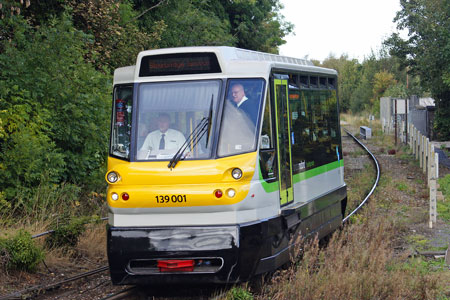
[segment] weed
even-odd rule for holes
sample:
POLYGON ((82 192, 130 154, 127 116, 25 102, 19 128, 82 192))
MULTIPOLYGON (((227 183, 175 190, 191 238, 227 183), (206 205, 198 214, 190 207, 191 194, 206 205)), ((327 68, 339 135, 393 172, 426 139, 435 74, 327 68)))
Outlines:
POLYGON ((450 199, 450 174, 448 174, 444 177, 439 179, 438 181, 440 186, 439 190, 442 191, 447 201, 448 200, 450 199))
POLYGON ((437 259, 426 259, 422 257, 414 257, 403 263, 393 268, 395 269, 405 271, 411 271, 417 273, 421 275, 425 275, 431 272, 436 272, 441 271, 445 269, 445 262, 443 258, 437 259))
POLYGON ((415 249, 421 251, 426 250, 429 243, 429 242, 425 237, 425 236, 418 234, 412 234, 414 235, 409 235, 406 239, 410 245, 411 243, 415 249))
POLYGON ((253 296, 248 290, 241 287, 233 287, 227 294, 226 299, 231 300, 253 300, 254 298, 253 296))
POLYGON ((403 182, 398 182, 394 185, 396 185, 396 187, 399 191, 406 192, 408 191, 408 185, 403 182))
MULTIPOLYGON (((53 222, 50 226, 56 231, 52 234, 46 238, 46 243, 50 248, 57 247, 72 247, 76 245, 78 241, 80 236, 85 230, 85 224, 93 221, 93 217, 87 216, 82 217, 73 218, 67 223, 62 224, 58 222, 53 222)), ((95 216, 94 220, 99 220, 99 218, 95 216)))
POLYGON ((446 200, 448 201, 438 201, 437 204, 437 213, 440 218, 441 219, 446 222, 450 222, 450 201, 446 200))
POLYGON ((33 241, 30 234, 24 230, 20 230, 17 234, 9 238, 0 239, 0 260, 3 264, 3 268, 30 271, 30 272, 35 271, 37 266, 44 258, 44 254, 43 250, 36 246, 33 241))
POLYGON ((414 182, 419 185, 423 185, 424 183, 424 182, 421 178, 417 178, 417 180, 416 178, 414 182))

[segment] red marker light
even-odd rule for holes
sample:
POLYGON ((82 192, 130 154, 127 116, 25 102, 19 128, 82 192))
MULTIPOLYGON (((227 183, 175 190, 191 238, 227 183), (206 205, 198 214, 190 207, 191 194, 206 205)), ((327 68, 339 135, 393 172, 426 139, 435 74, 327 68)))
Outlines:
POLYGON ((223 192, 220 190, 216 190, 214 193, 215 197, 217 198, 221 198, 223 196, 223 192))
POLYGON ((127 200, 129 199, 129 194, 127 193, 123 193, 122 195, 122 199, 126 201, 127 200))

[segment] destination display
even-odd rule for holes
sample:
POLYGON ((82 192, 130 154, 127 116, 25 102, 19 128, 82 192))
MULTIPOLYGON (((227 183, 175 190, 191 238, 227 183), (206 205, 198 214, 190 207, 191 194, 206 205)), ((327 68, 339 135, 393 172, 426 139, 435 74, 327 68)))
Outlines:
POLYGON ((139 74, 140 77, 173 75, 192 74, 215 73, 220 73, 221 71, 216 55, 213 53, 177 53, 175 54, 170 54, 146 56, 142 58, 139 74))

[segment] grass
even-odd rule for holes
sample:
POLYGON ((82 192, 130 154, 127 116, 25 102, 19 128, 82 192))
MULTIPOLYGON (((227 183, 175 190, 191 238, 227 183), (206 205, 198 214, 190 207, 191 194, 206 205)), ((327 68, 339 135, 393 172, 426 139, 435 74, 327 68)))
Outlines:
POLYGON ((444 178, 440 178, 438 182, 440 186, 439 190, 443 193, 444 197, 444 201, 438 201, 437 204, 437 212, 439 217, 447 223, 450 224, 450 174, 447 174, 444 178))
POLYGON ((348 212, 352 211, 361 201, 374 184, 374 169, 371 163, 364 165, 364 169, 360 171, 356 171, 358 175, 352 176, 351 180, 348 180, 347 183, 348 188, 347 191, 348 200, 347 211, 348 212))
POLYGON ((436 299, 445 295, 445 290, 439 283, 441 273, 435 274, 425 273, 411 267, 404 267, 415 264, 403 256, 399 257, 395 255, 392 242, 396 236, 396 225, 394 219, 383 217, 374 218, 374 204, 365 212, 366 216, 361 223, 354 224, 333 236, 327 248, 321 249, 316 241, 307 245, 302 260, 292 267, 282 280, 275 279, 269 289, 257 299, 404 299, 436 299))

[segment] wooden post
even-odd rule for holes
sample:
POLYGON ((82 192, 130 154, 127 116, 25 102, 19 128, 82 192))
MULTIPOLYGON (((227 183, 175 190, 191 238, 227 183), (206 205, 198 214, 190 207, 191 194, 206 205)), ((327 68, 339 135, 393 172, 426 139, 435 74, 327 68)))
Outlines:
POLYGON ((408 99, 406 96, 405 101, 405 143, 408 143, 408 99))
POLYGON ((407 126, 409 126, 409 145, 411 150, 413 150, 413 136, 412 132, 413 132, 412 128, 413 128, 411 123, 407 126))
POLYGON ((429 141, 428 146, 428 159, 427 174, 428 182, 430 185, 430 181, 432 176, 432 172, 431 168, 434 160, 435 160, 435 155, 434 148, 431 141, 430 143, 429 141))
POLYGON ((419 160, 420 158, 419 154, 420 148, 420 137, 419 133, 420 134, 418 130, 416 129, 418 128, 415 128, 415 132, 416 144, 416 160, 419 160))
MULTIPOLYGON (((436 170, 435 175, 438 180, 439 176, 439 157, 438 153, 437 153, 433 154, 435 155, 435 168, 436 170)), ((434 151, 432 152, 434 153, 434 151)))
POLYGON ((394 112, 395 110, 394 119, 395 117, 394 122, 394 128, 395 134, 394 132, 395 140, 395 144, 397 147, 397 133, 398 135, 397 126, 397 99, 393 100, 395 101, 395 108, 394 112))
POLYGON ((427 174, 428 165, 429 151, 428 153, 429 147, 429 140, 425 135, 424 144, 424 152, 423 167, 423 171, 426 176, 427 174))
POLYGON ((419 133, 418 138, 419 136, 419 145, 418 149, 419 153, 419 160, 420 168, 423 168, 423 139, 424 141, 422 134, 419 133))
POLYGON ((417 160, 417 131, 415 127, 414 126, 413 133, 413 151, 414 155, 416 158, 417 160))
POLYGON ((435 160, 432 160, 433 162, 431 167, 432 171, 431 170, 432 176, 430 182, 430 208, 429 217, 430 215, 429 224, 429 228, 433 228, 433 227, 436 223, 437 212, 436 203, 437 192, 436 189, 436 182, 437 180, 435 170, 436 166, 435 164, 435 160))

